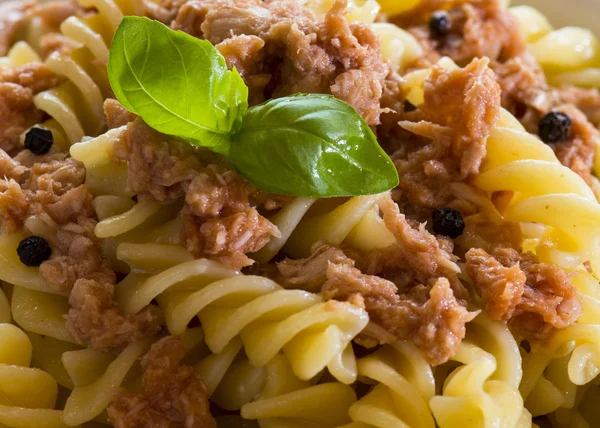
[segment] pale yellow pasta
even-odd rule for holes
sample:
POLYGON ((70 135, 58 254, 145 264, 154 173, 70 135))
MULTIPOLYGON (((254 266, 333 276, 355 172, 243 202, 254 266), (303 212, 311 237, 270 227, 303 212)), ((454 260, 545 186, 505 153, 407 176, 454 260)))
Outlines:
POLYGON ((85 135, 98 135, 105 127, 105 120, 102 108, 103 101, 110 93, 106 71, 95 63, 107 64, 109 43, 124 15, 144 15, 144 5, 142 0, 78 0, 83 7, 96 9, 97 13, 87 17, 69 17, 61 25, 61 32, 80 46, 68 56, 53 52, 45 62, 51 70, 67 79, 66 83, 56 88, 41 92, 34 97, 35 106, 50 115, 60 126, 66 137, 65 146, 81 141, 85 135))
MULTIPOLYGON (((74 379, 75 388, 65 404, 64 413, 64 420, 67 425, 74 426, 91 420, 101 414, 110 403, 121 384, 137 359, 141 357, 147 349, 148 345, 146 342, 137 342, 129 345, 107 366, 105 372, 88 384, 85 380, 82 385, 74 379)), ((98 363, 98 355, 92 350, 82 350, 63 354, 63 362, 67 372, 76 373, 82 370, 73 367, 79 363, 84 370, 92 370, 98 363)), ((86 372, 86 379, 90 380, 86 372)))
POLYGON ((373 354, 362 358, 358 363, 359 375, 363 378, 376 382, 374 388, 365 396, 351 406, 349 413, 353 422, 343 428, 424 427, 436 427, 428 402, 435 394, 435 382, 431 367, 426 363, 418 349, 408 342, 398 342, 383 347, 373 354))
POLYGON ((451 360, 463 365, 451 370, 444 382, 442 394, 431 399, 430 405, 437 422, 441 428, 454 427, 469 423, 473 426, 484 427, 531 427, 531 415, 524 407, 523 400, 518 389, 522 374, 521 369, 521 358, 515 339, 505 326, 488 320, 482 314, 468 326, 467 338, 462 341, 451 360))
MULTIPOLYGON (((380 10, 380 6, 376 0, 349 0, 346 16, 350 21, 359 21, 368 24, 373 23, 377 16, 380 10)), ((322 19, 331 8, 335 0, 306 0, 305 5, 315 13, 317 17, 322 19)))
POLYGON ((568 84, 587 87, 600 87, 600 45, 596 35, 587 29, 576 27, 567 27, 555 30, 542 13, 533 8, 526 6, 517 6, 509 9, 517 18, 529 44, 529 50, 542 66, 550 83, 557 86, 568 84))
POLYGON ((402 70, 413 63, 424 54, 423 49, 416 39, 411 34, 395 25, 388 23, 375 23, 372 27, 379 36, 382 44, 382 57, 387 60, 398 70, 402 70))
POLYGON ((34 428, 38 427, 63 428, 67 426, 62 419, 62 412, 54 409, 57 397, 57 384, 53 377, 38 368, 29 368, 32 358, 32 345, 26 334, 17 327, 11 324, 0 324, 0 425, 15 428, 34 428))
POLYGON ((12 68, 35 62, 40 62, 41 59, 37 52, 25 41, 19 41, 12 46, 5 57, 0 57, 0 69, 5 68, 12 68))
MULTIPOLYGON (((246 276, 208 260, 202 259, 181 263, 152 276, 141 271, 139 261, 132 265, 132 273, 117 286, 117 301, 126 312, 136 313, 154 299, 159 302, 171 333, 182 335, 191 320, 198 315, 205 332, 207 345, 214 354, 220 354, 238 335, 242 339, 246 353, 251 363, 256 366, 264 366, 281 351, 288 357, 297 376, 302 379, 310 379, 326 367, 342 382, 351 383, 356 379, 356 366, 350 342, 366 325, 369 319, 365 311, 349 303, 325 302, 317 295, 299 290, 285 290, 274 282, 264 277, 246 276)), ((135 256, 135 251, 143 251, 144 244, 134 248, 130 246, 116 252, 118 256, 131 258, 135 256)))
POLYGON ((326 428, 333 428, 349 422, 348 409, 356 400, 355 392, 349 386, 336 382, 332 382, 313 385, 309 382, 298 379, 286 359, 280 355, 272 359, 267 366, 266 384, 259 398, 252 402, 244 405, 241 409, 241 416, 246 419, 257 419, 261 428, 296 428, 311 426, 326 428))

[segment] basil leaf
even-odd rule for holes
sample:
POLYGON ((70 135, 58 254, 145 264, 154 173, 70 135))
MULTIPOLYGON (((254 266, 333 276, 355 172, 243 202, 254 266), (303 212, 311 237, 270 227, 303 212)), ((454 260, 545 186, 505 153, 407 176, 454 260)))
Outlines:
POLYGON ((229 161, 245 178, 264 190, 280 194, 316 197, 356 196, 380 193, 398 185, 398 175, 394 164, 379 145, 374 134, 366 123, 351 106, 331 96, 315 95, 298 95, 272 100, 250 109, 244 118, 240 132, 232 139, 229 161))
POLYGON ((222 55, 208 41, 200 40, 180 31, 174 31, 159 22, 139 17, 124 17, 111 44, 108 68, 110 84, 118 100, 129 110, 141 116, 148 125, 160 132, 181 137, 192 144, 202 146, 221 153, 227 153, 230 145, 230 134, 238 131, 247 108, 248 89, 236 70, 229 71, 222 55))

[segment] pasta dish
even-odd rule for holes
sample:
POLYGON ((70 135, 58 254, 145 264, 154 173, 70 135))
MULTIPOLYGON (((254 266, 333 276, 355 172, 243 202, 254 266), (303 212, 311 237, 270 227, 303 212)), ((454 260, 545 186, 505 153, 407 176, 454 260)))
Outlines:
POLYGON ((600 44, 593 32, 577 26, 554 28, 540 11, 503 0, 0 0, 0 428, 116 427, 121 428, 453 428, 600 427, 600 81, 600 44))

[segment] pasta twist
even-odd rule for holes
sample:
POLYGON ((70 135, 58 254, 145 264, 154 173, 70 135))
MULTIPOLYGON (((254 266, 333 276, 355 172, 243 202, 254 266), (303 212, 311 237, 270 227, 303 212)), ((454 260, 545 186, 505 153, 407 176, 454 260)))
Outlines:
POLYGON ((359 376, 363 379, 367 379, 377 383, 370 392, 350 407, 349 413, 353 422, 343 428, 396 427, 409 427, 420 428, 435 427, 434 419, 428 405, 435 392, 435 382, 431 366, 425 362, 419 350, 408 342, 397 342, 385 346, 373 354, 359 360, 358 365, 359 376))
POLYGON ((517 6, 509 9, 517 18, 529 44, 529 50, 544 69, 550 83, 557 86, 565 84, 600 88, 600 45, 596 36, 589 30, 578 27, 567 27, 555 30, 543 14, 530 6, 517 6))
POLYGON ((32 357, 32 343, 24 332, 14 325, 3 323, 0 327, 0 387, 0 425, 15 428, 47 427, 52 428, 63 428, 67 426, 63 421, 63 411, 54 410, 58 391, 57 383, 51 375, 37 368, 30 368, 32 357))
POLYGON ((68 426, 75 426, 99 417, 102 421, 101 415, 113 399, 117 391, 136 362, 147 350, 150 344, 146 341, 129 344, 116 358, 109 354, 91 349, 69 351, 62 354, 62 363, 74 387, 72 392, 65 404, 63 419, 68 426))
POLYGON ((299 428, 309 426, 316 426, 326 428, 332 428, 337 427, 349 421, 348 410, 356 400, 356 395, 351 387, 337 382, 328 382, 316 385, 311 382, 298 379, 294 374, 288 360, 280 354, 270 361, 266 368, 267 375, 264 389, 257 400, 244 405, 241 409, 241 416, 246 419, 257 419, 261 428, 299 428))
POLYGON ((512 335, 504 325, 489 320, 480 314, 468 327, 467 338, 461 342, 455 355, 450 360, 462 364, 458 368, 451 370, 444 383, 441 395, 433 397, 429 404, 440 428, 459 426, 466 423, 481 427, 531 427, 531 415, 524 409, 523 400, 519 393, 518 387, 522 376, 519 349, 512 335))
POLYGON ((79 141, 86 135, 98 135, 105 128, 105 120, 103 110, 103 101, 111 94, 106 71, 110 43, 124 15, 144 15, 144 0, 78 0, 79 4, 86 8, 95 8, 97 13, 83 18, 72 16, 65 20, 60 27, 61 33, 73 41, 79 46, 69 54, 52 53, 46 60, 46 65, 57 74, 65 77, 68 81, 58 87, 38 94, 34 97, 35 106, 50 115, 52 119, 43 125, 52 130, 62 149, 67 149, 69 145, 79 141))
POLYGON ((117 248, 117 258, 129 262, 132 272, 117 287, 117 300, 125 312, 136 313, 156 298, 165 315, 169 331, 174 334, 182 334, 191 320, 198 316, 205 332, 207 345, 213 353, 221 353, 236 337, 240 337, 250 361, 254 366, 264 366, 281 351, 288 357, 294 372, 300 379, 309 380, 327 367, 334 377, 345 383, 352 383, 356 378, 356 364, 350 341, 369 323, 366 311, 351 304, 331 301, 326 303, 317 295, 299 290, 285 290, 274 282, 264 277, 246 276, 205 259, 184 262, 153 275, 141 271, 138 261, 142 258, 141 254, 156 251, 165 254, 172 251, 172 246, 167 246, 123 243, 117 248))

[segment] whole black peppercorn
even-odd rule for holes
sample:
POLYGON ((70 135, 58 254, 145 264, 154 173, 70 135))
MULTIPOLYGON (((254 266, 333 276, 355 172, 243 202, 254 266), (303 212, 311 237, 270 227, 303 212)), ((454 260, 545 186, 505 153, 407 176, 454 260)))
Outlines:
POLYGON ((42 265, 40 264, 49 259, 51 254, 51 249, 46 240, 38 236, 31 236, 20 241, 17 249, 17 253, 22 263, 27 266, 36 267, 42 265))
POLYGON ((538 125, 538 133, 543 142, 548 143, 554 143, 567 140, 570 136, 572 123, 570 118, 566 114, 559 112, 549 112, 540 121, 538 125))
POLYGON ((429 22, 429 28, 431 35, 435 38, 441 38, 447 36, 451 32, 452 28, 452 24, 448 15, 445 11, 435 11, 431 16, 429 22))
POLYGON ((403 106, 404 112, 411 112, 416 110, 416 108, 410 101, 406 100, 403 102, 403 106))
POLYGON ((432 217, 432 228, 436 234, 447 236, 451 238, 456 238, 463 233, 465 226, 464 220, 461 213, 451 208, 441 208, 433 212, 432 217))
POLYGON ((45 154, 49 152, 53 144, 53 136, 51 131, 47 129, 42 127, 37 126, 30 129, 27 133, 25 139, 25 148, 29 150, 33 153, 37 155, 45 154))

